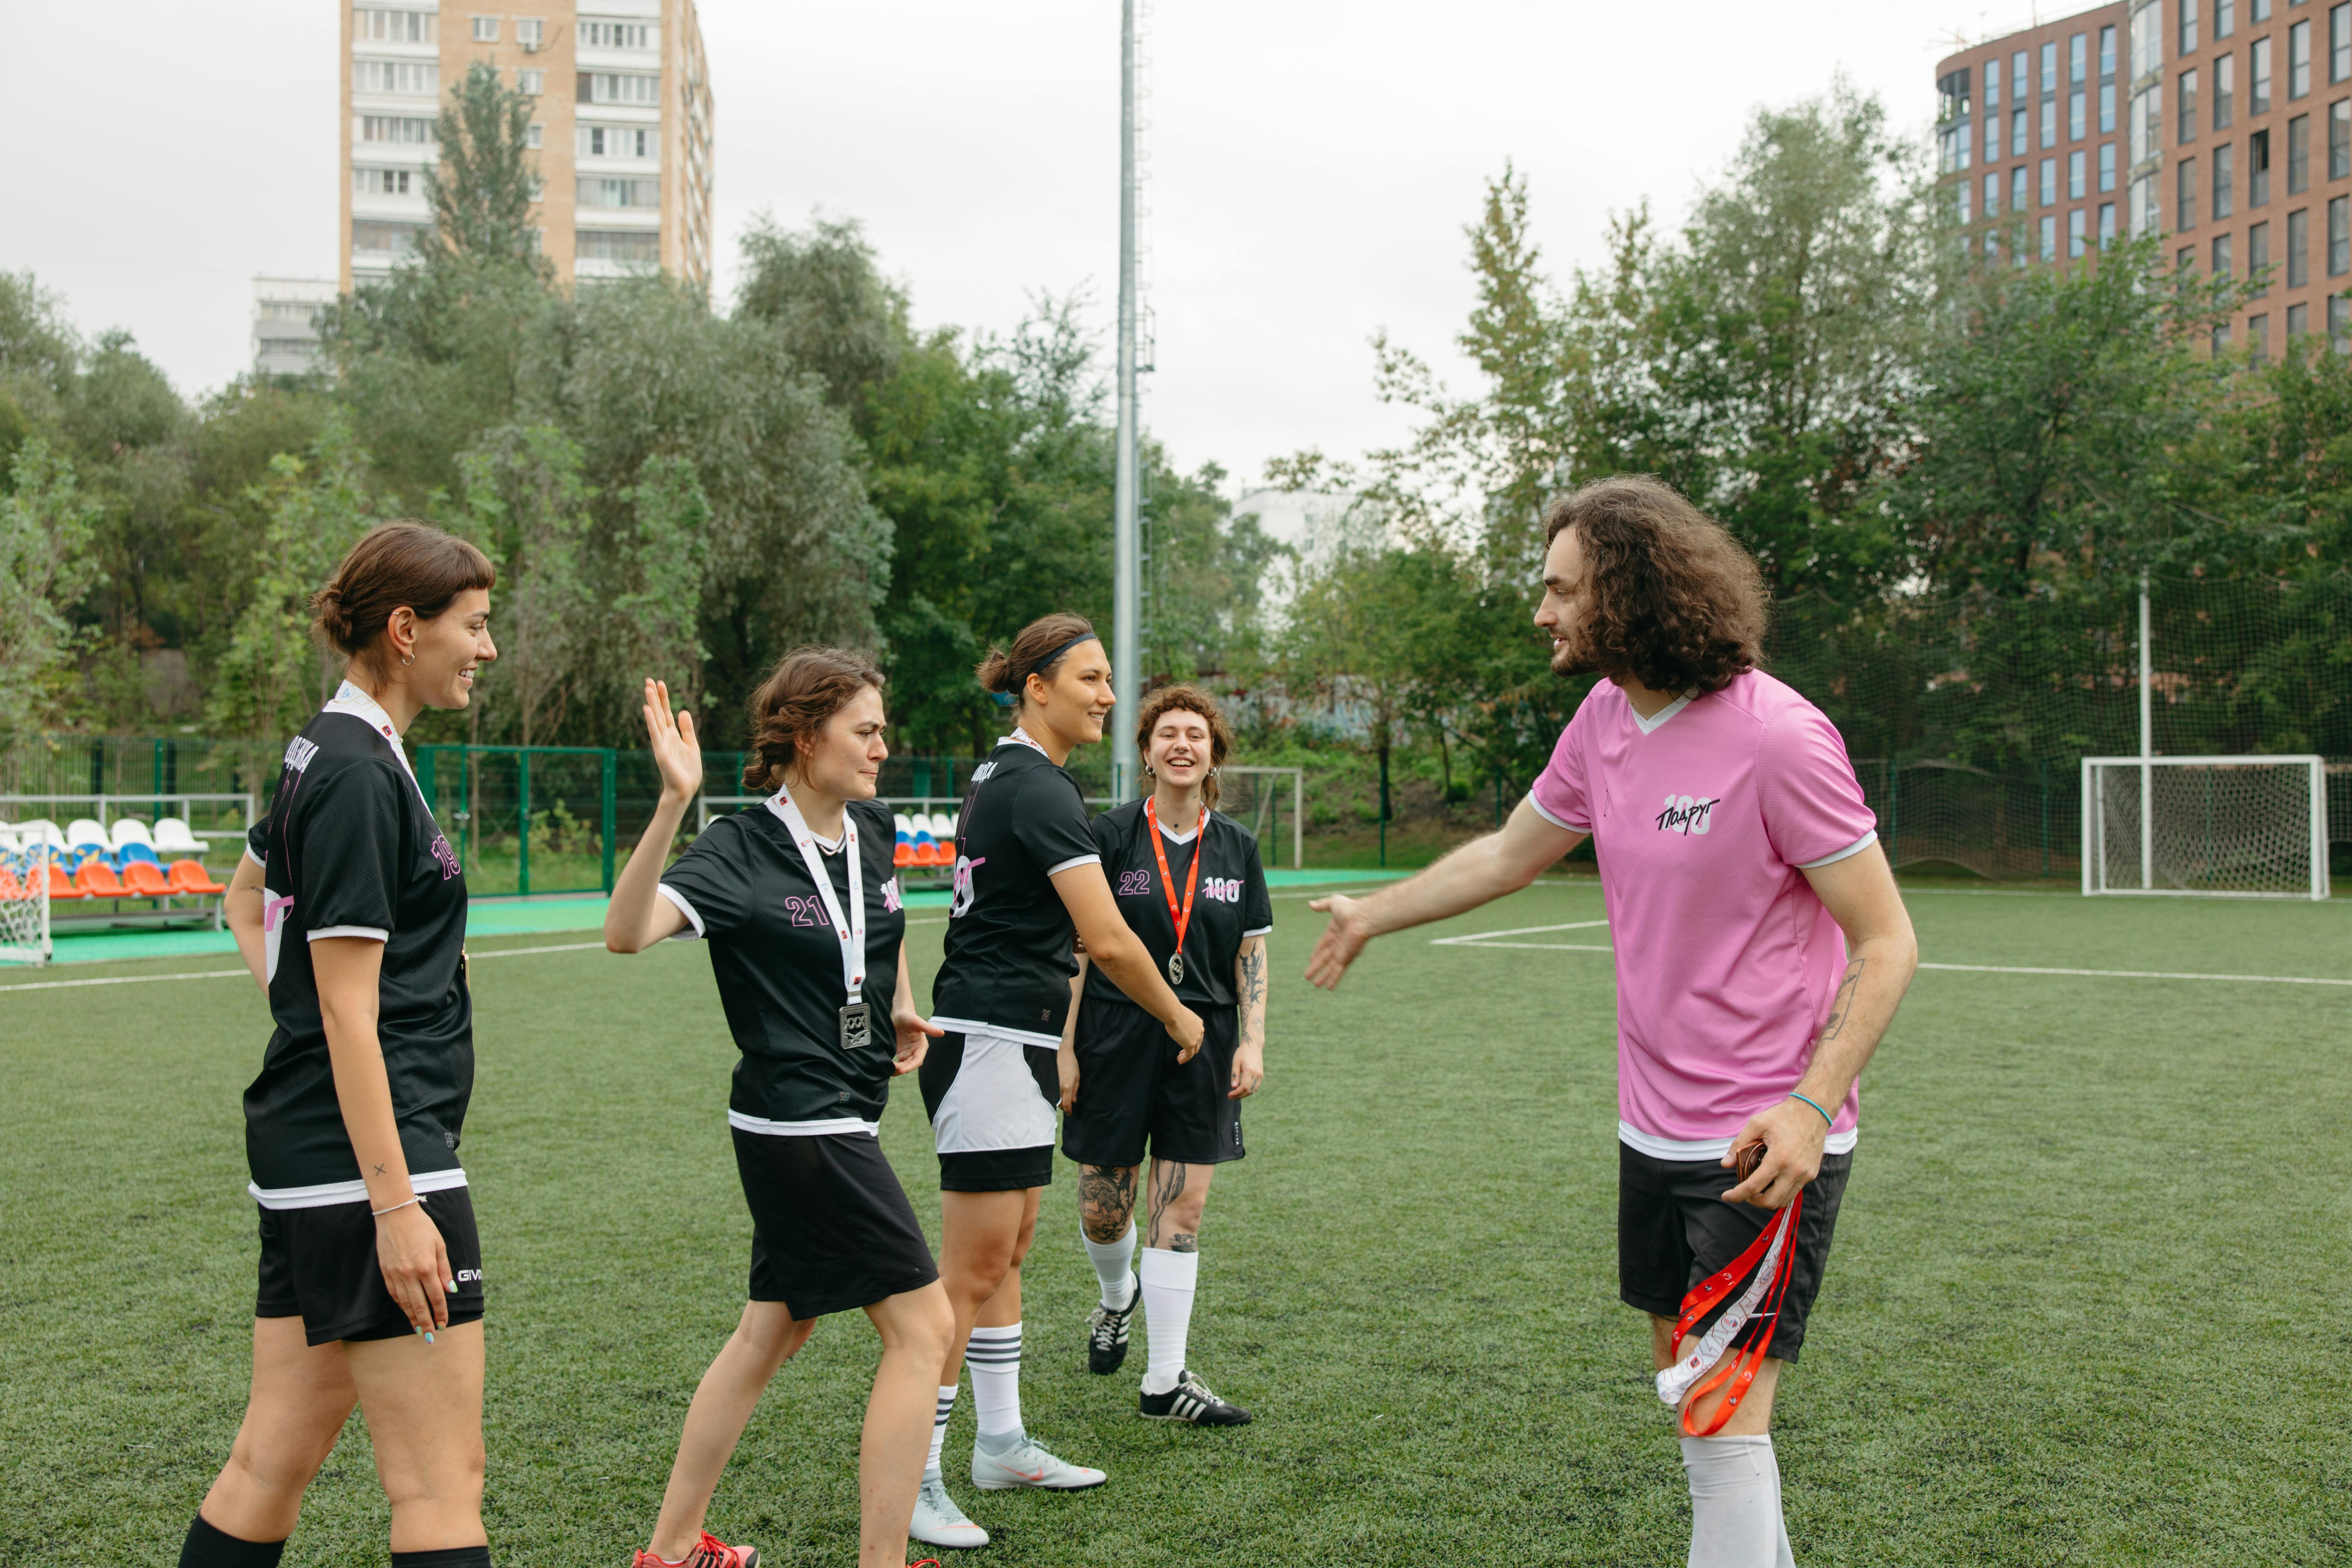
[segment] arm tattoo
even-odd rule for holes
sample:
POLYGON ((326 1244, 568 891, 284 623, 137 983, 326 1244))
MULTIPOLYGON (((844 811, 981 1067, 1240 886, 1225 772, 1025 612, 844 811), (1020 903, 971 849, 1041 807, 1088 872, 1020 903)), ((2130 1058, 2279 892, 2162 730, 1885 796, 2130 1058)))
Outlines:
POLYGON ((1263 945, 1244 951, 1239 959, 1242 991, 1240 1018, 1245 1039, 1254 1039, 1262 1046, 1264 1012, 1266 992, 1266 956, 1263 945))
MULTIPOLYGON (((1181 1162, 1156 1161, 1150 1186, 1147 1236, 1153 1242, 1159 1237, 1164 1215, 1184 1193, 1187 1181, 1187 1168, 1181 1162)), ((1192 1251, 1197 1248, 1196 1236, 1180 1233, 1172 1241, 1169 1250, 1192 1251)))
POLYGON ((382 1175, 386 1173, 386 1165, 380 1163, 373 1166, 375 1174, 382 1175))
POLYGON ((1136 1168, 1087 1165, 1082 1165, 1080 1187, 1083 1228, 1088 1238, 1101 1245, 1115 1242, 1127 1231, 1134 1207, 1136 1168))
POLYGON ((1850 1016, 1858 984, 1865 965, 1865 960, 1856 958, 1850 962, 1843 979, 1833 1000, 1832 1006, 1819 1037, 1821 1042, 1825 1043, 1838 1037, 1850 1016))

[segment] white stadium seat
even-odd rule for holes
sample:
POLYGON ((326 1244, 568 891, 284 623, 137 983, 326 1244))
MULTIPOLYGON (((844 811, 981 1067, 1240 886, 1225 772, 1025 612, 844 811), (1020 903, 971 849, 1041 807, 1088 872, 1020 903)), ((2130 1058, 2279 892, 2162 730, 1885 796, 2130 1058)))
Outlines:
POLYGON ((141 844, 153 848, 153 840, 150 830, 145 822, 138 818, 127 816, 116 819, 111 828, 111 844, 114 848, 119 849, 130 844, 141 844))
POLYGON ((205 848, 204 843, 195 837, 185 819, 166 816, 155 823, 153 847, 160 855, 201 856, 205 848))
POLYGON ((79 848, 88 845, 110 851, 112 846, 106 829, 94 819, 82 818, 68 822, 64 833, 64 843, 67 847, 79 848))

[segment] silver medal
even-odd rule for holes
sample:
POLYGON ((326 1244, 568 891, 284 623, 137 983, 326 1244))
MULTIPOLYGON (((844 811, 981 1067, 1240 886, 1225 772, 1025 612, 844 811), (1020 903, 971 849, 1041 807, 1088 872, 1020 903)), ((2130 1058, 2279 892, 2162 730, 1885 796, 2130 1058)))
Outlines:
POLYGON ((862 1050, 870 1046, 872 1038, 871 1009, 869 1005, 862 1003, 843 1006, 839 1012, 840 1047, 845 1051, 862 1050))
POLYGON ((1184 974, 1184 964, 1181 952, 1170 954, 1167 965, 1167 973, 1171 985, 1181 985, 1184 974))

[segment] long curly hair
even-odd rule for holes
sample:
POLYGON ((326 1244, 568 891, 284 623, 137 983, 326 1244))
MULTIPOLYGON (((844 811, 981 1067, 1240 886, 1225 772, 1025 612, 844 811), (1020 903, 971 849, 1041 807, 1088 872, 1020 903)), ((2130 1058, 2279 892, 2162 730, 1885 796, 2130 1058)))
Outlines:
POLYGON ((1545 517, 1547 546, 1564 530, 1575 529, 1584 564, 1583 620, 1565 628, 1564 646, 1553 658, 1556 670, 1631 677, 1654 691, 1718 691, 1744 670, 1760 667, 1769 601, 1757 562, 1730 533, 1663 481, 1650 476, 1622 476, 1591 482, 1551 503, 1545 517))
POLYGON ((1202 783, 1202 799, 1207 809, 1215 810, 1221 794, 1215 770, 1225 764, 1234 746, 1231 728, 1216 701, 1205 690, 1186 682, 1159 688, 1143 700, 1136 722, 1136 742, 1139 756, 1148 752, 1150 735, 1160 720, 1171 711, 1187 711, 1201 717, 1209 731, 1212 750, 1211 771, 1202 783))
POLYGON ((886 678, 871 660, 853 650, 824 646, 804 646, 787 652, 749 702, 752 742, 741 774, 744 786, 772 794, 783 785, 787 770, 813 744, 827 721, 866 689, 882 689, 886 678))

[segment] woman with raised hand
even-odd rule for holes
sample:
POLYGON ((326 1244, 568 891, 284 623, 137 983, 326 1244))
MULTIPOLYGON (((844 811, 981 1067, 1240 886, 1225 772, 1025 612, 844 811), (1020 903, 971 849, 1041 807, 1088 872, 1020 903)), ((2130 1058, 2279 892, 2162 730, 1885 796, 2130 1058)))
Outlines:
POLYGON ((721 1474, 764 1388, 826 1313, 863 1309, 883 1339, 860 1449, 860 1568, 900 1568, 928 1440, 937 1367, 950 1342, 953 1319, 919 1222, 877 1139, 891 1079, 920 1065, 931 1030, 915 1008, 903 949, 904 917, 892 862, 893 818, 875 795, 887 751, 881 672, 859 654, 805 647, 789 653, 751 700, 754 748, 743 782, 771 794, 760 805, 713 821, 673 866, 662 864, 702 777, 691 714, 671 712, 667 687, 647 680, 645 716, 664 788, 652 819, 614 888, 604 930, 609 950, 633 954, 671 936, 705 939, 730 1032, 740 1049, 727 1117, 753 1229, 748 1300, 739 1325, 702 1378, 689 1409, 652 1539, 634 1568, 756 1568, 758 1550, 719 1542, 702 1525, 721 1474))
POLYGON ((494 568, 475 546, 420 522, 379 525, 355 544, 315 599, 316 630, 350 661, 338 692, 289 744, 268 816, 256 826, 224 902, 242 957, 268 994, 275 1027, 244 1104, 250 1193, 259 1206, 260 1254, 249 1402, 227 1464, 206 1494, 183 1543, 181 1568, 268 1568, 278 1562, 305 1493, 356 1405, 362 1410, 389 1509, 394 1568, 486 1568, 491 1560, 479 1511, 484 1476, 481 1255, 459 1145, 474 1074, 470 1002, 463 959, 467 896, 460 867, 415 784, 401 737, 425 709, 464 710, 481 666, 498 656, 487 626, 494 568))
POLYGON ((1187 1345, 1199 1265, 1198 1241, 1209 1184, 1218 1164, 1244 1157, 1239 1103, 1262 1085, 1271 900, 1254 836, 1239 823, 1216 815, 1217 771, 1232 752, 1232 733, 1215 700, 1196 687, 1177 684, 1151 693, 1135 723, 1151 795, 1096 816, 1091 827, 1122 917, 1206 1028, 1203 1049, 1187 1061, 1155 1021, 1081 958, 1080 997, 1060 1047, 1064 1153, 1080 1163, 1082 1237, 1102 1291, 1089 1322, 1088 1370, 1108 1375, 1124 1363, 1137 1300, 1145 1305, 1149 1358, 1139 1403, 1142 1416, 1203 1426, 1242 1426, 1250 1413, 1219 1397, 1187 1368, 1187 1345), (1134 1267, 1136 1179, 1149 1141, 1148 1220, 1139 1269, 1134 1267))
POLYGON ((1079 786, 1064 767, 1076 746, 1098 742, 1113 700, 1108 658, 1091 626, 1077 615, 1051 614, 1023 628, 1009 651, 993 649, 975 672, 983 687, 1015 707, 1015 724, 973 772, 959 822, 950 920, 934 993, 933 1026, 945 1032, 926 1057, 919 1078, 940 1163, 943 1220, 941 1274, 956 1315, 955 1340, 940 1370, 935 1426, 912 1532, 929 1544, 971 1548, 989 1540, 949 1498, 940 1468, 940 1447, 964 1361, 971 1364, 978 1432, 971 1474, 979 1489, 1083 1489, 1104 1482, 1104 1471, 1063 1462, 1024 1431, 1020 1409, 1021 1265, 1032 1241, 1043 1188, 1051 1181, 1058 1087, 1057 1053, 1076 971, 1073 937, 1082 940, 1094 963, 1164 1028, 1185 1060, 1201 1047, 1202 1021, 1181 1001, 1117 910, 1079 786))

